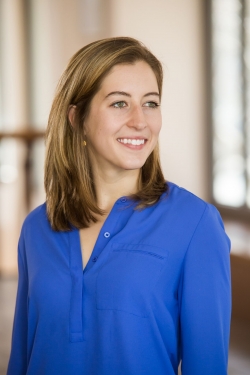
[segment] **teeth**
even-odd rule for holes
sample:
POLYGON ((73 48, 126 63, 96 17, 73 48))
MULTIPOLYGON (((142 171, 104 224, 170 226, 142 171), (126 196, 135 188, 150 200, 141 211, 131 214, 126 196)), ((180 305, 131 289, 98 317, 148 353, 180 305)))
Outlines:
POLYGON ((120 139, 119 137, 118 141, 121 143, 128 144, 137 145, 141 145, 145 143, 145 140, 143 139, 125 139, 127 138, 120 139))

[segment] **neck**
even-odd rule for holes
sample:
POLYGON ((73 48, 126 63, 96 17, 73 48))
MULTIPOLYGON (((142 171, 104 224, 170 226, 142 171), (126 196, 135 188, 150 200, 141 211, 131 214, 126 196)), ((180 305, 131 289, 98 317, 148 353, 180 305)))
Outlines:
POLYGON ((119 173, 103 173, 105 172, 94 173, 94 179, 97 198, 98 206, 102 209, 108 212, 110 211, 116 200, 122 196, 126 196, 134 194, 138 191, 138 185, 140 170, 124 170, 119 173))

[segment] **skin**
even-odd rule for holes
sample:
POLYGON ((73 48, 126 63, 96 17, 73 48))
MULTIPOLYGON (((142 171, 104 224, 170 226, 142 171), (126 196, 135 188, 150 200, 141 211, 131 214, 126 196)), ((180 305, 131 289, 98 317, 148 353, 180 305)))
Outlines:
MULTIPOLYGON (((131 194, 136 192, 138 188, 138 177, 141 168, 150 154, 156 146, 162 123, 158 85, 154 73, 149 65, 142 60, 134 64, 116 65, 103 81, 100 89, 92 100, 89 113, 84 125, 86 140, 94 175, 98 203, 99 207, 105 210, 107 214, 99 218, 97 223, 93 224, 88 228, 80 229, 80 235, 83 259, 83 263, 86 264, 90 256, 100 230, 115 201, 122 196, 131 194), (139 140, 140 145, 130 144, 139 140)), ((69 119, 73 126, 75 108, 71 107, 69 111, 69 119)))

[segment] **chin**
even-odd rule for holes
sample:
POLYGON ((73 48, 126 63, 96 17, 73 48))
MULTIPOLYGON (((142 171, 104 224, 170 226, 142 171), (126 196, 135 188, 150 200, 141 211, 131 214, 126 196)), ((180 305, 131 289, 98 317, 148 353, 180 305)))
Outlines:
POLYGON ((122 165, 122 168, 126 170, 137 170, 142 168, 145 163, 145 162, 141 163, 126 163, 122 165))
POLYGON ((148 158, 142 157, 144 158, 133 158, 129 157, 125 158, 125 156, 123 159, 117 160, 117 163, 112 163, 117 165, 115 166, 124 170, 137 170, 142 168, 145 163, 147 159, 148 158))

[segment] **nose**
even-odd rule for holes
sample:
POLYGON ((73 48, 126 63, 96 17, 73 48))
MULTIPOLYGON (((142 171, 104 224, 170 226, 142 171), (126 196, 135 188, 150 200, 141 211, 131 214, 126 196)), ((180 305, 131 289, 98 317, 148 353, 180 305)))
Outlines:
POLYGON ((130 116, 127 122, 127 126, 132 127, 138 130, 140 130, 144 129, 147 125, 144 113, 142 107, 138 105, 133 107, 130 112, 130 116))

